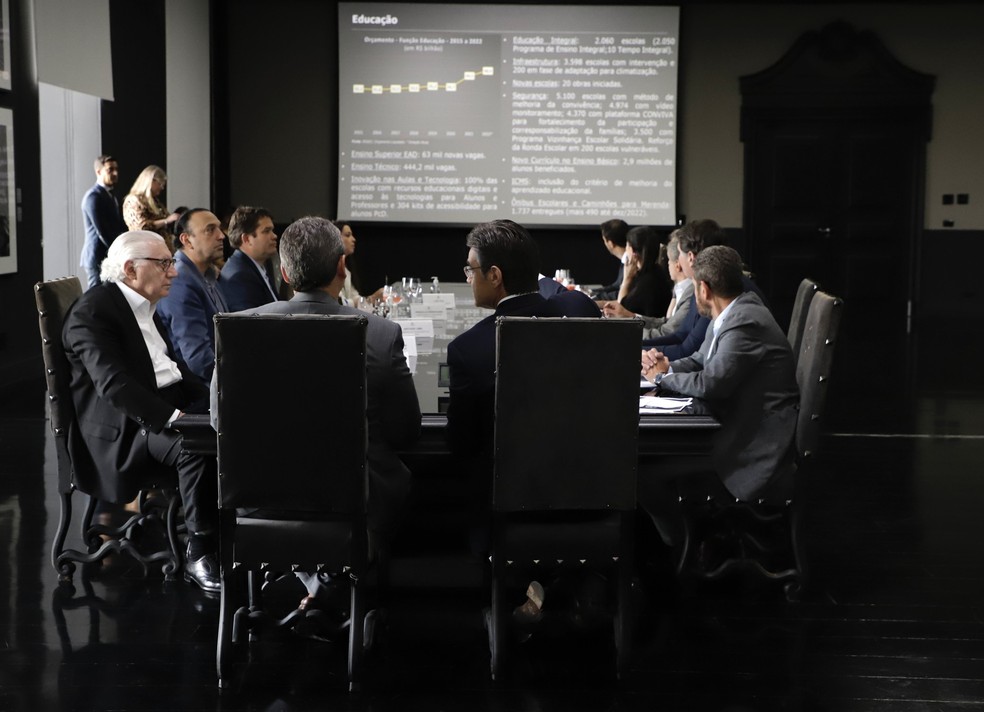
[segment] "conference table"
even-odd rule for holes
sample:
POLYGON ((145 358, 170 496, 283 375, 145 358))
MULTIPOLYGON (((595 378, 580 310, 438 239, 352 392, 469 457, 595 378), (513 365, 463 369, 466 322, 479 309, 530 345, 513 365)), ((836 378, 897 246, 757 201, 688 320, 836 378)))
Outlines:
MULTIPOLYGON (((466 283, 441 283, 440 288, 443 300, 450 302, 453 294, 454 307, 447 309, 447 316, 443 323, 439 319, 433 321, 433 336, 427 333, 414 337, 415 347, 410 347, 408 358, 423 416, 421 437, 413 450, 414 454, 429 454, 438 455, 448 453, 445 438, 446 417, 445 413, 449 395, 447 365, 447 346, 453 338, 492 313, 491 309, 475 307, 470 286, 466 283)), ((699 402, 681 412, 640 415, 639 452, 642 458, 664 455, 692 455, 704 453, 709 449, 711 434, 720 427, 718 422, 699 402)), ((413 315, 422 311, 411 306, 412 313, 409 323, 404 315, 397 319, 403 324, 405 339, 408 343, 415 332, 428 332, 428 324, 414 322, 413 315)), ((422 301, 436 301, 435 297, 421 296, 422 301)), ((584 417, 593 417, 589 412, 584 417)))
MULTIPOLYGON (((445 437, 446 411, 449 394, 447 360, 447 346, 453 338, 492 313, 491 309, 475 307, 470 286, 466 283, 440 283, 440 297, 429 292, 422 295, 412 304, 404 304, 388 311, 387 318, 393 318, 402 324, 408 360, 423 415, 421 437, 408 453, 417 456, 439 456, 449 454, 445 437)), ((698 401, 683 411, 640 415, 638 444, 640 458, 675 455, 685 456, 706 453, 710 446, 711 435, 719 428, 719 423, 698 401)), ((208 423, 208 415, 186 415, 175 425, 185 438, 185 448, 213 455, 216 449, 215 435, 208 423)), ((593 417, 589 412, 584 417, 593 417)))

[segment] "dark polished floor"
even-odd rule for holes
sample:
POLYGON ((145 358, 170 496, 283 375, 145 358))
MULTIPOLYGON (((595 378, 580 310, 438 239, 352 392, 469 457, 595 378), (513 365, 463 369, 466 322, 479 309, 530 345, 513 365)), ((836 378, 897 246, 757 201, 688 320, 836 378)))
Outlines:
MULTIPOLYGON (((270 644, 259 651, 245 683, 220 696, 214 672, 218 603, 181 582, 165 583, 157 573, 144 580, 136 568, 90 579, 76 573, 74 592, 59 586, 47 556, 58 516, 54 462, 40 383, 0 394, 0 710, 484 710, 530 712, 601 710, 943 710, 984 707, 984 477, 984 412, 979 398, 967 395, 912 398, 884 413, 868 404, 871 427, 829 434, 815 475, 807 484, 807 542, 815 584, 804 602, 788 605, 777 587, 742 580, 677 595, 651 587, 638 589, 639 612, 632 669, 625 680, 615 682, 610 630, 595 627, 539 633, 517 651, 509 679, 492 684, 480 609, 485 603, 478 566, 409 556, 395 564, 397 582, 363 693, 346 694, 343 647, 307 640, 270 644)), ((409 521, 408 540, 433 544, 419 519, 409 521)))

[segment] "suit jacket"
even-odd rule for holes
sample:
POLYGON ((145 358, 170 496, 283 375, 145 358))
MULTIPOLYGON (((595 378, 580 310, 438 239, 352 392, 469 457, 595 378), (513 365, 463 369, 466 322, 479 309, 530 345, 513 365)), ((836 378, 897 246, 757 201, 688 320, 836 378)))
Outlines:
POLYGON ((214 330, 213 317, 216 313, 228 311, 223 303, 216 303, 206 290, 205 279, 194 263, 186 255, 182 249, 175 253, 177 276, 172 283, 169 294, 158 303, 158 313, 167 329, 176 351, 202 383, 209 384, 214 368, 214 330))
POLYGON ((643 317, 643 339, 647 340, 676 333, 688 318, 692 318, 691 312, 696 306, 693 296, 694 292, 694 286, 692 280, 687 280, 685 285, 680 295, 676 309, 671 317, 643 317))
MULTIPOLYGON (((290 301, 272 302, 242 313, 282 314, 363 315, 368 317, 367 340, 367 399, 369 494, 368 513, 369 527, 384 538, 390 536, 397 523, 402 506, 409 493, 411 473, 396 452, 413 444, 420 435, 421 414, 414 384, 403 352, 404 346, 401 327, 393 322, 340 304, 327 293, 317 290, 297 293, 290 301)), ((217 402, 214 378, 212 384, 212 403, 217 402)), ((213 417, 217 410, 213 404, 213 417)))
POLYGON ((624 264, 620 262, 619 268, 616 278, 613 283, 602 287, 595 292, 594 299, 605 300, 612 300, 617 299, 620 290, 624 275, 624 264))
MULTIPOLYGON (((569 315, 561 311, 570 305, 561 295, 548 300, 538 292, 513 297, 501 302, 494 312, 454 339, 448 346, 448 361, 450 377, 447 436, 452 452, 463 457, 490 456, 494 424, 494 399, 496 356, 496 318, 500 316, 539 316, 552 317, 569 315)), ((565 294, 578 295, 586 301, 592 302, 586 295, 565 290, 565 294)), ((596 305, 592 304, 595 316, 601 315, 596 305)))
POLYGON ((159 319, 155 315, 155 322, 167 345, 169 355, 178 365, 184 379, 163 394, 157 388, 153 365, 135 317, 119 287, 113 283, 103 283, 83 294, 69 310, 63 326, 62 339, 70 367, 72 399, 77 418, 69 427, 68 442, 79 489, 106 501, 127 502, 135 497, 143 482, 134 475, 164 467, 149 457, 146 440, 148 432, 160 433, 176 408, 184 409, 193 403, 203 403, 207 392, 176 354, 159 319))
POLYGON ((702 347, 691 356, 671 362, 673 372, 663 377, 662 386, 677 393, 702 399, 720 420, 722 427, 715 436, 712 454, 714 466, 728 490, 736 497, 745 500, 753 497, 767 485, 786 476, 793 470, 794 442, 799 400, 793 356, 788 341, 772 315, 755 293, 745 292, 736 298, 716 338, 711 328, 702 347))
MULTIPOLYGON (((701 316, 697 309, 695 294, 691 299, 688 309, 690 317, 684 320, 680 329, 675 333, 665 336, 644 340, 643 347, 655 346, 661 350, 667 358, 671 361, 689 356, 698 350, 703 342, 710 322, 708 318, 701 316)), ((756 294, 763 305, 768 309, 768 303, 764 295, 756 284, 744 274, 742 280, 746 292, 752 292, 756 294)))
POLYGON ((265 275, 261 273, 252 259, 238 248, 225 264, 221 271, 220 289, 225 299, 227 308, 231 311, 239 311, 260 306, 277 300, 268 283, 265 275))
POLYGON ((81 204, 85 234, 85 240, 79 266, 98 274, 101 264, 107 255, 108 249, 115 238, 127 230, 115 198, 109 190, 97 182, 85 194, 81 204))
POLYGON ((542 297, 550 302, 556 316, 581 317, 598 317, 602 314, 596 302, 585 294, 576 290, 569 290, 557 281, 547 277, 538 280, 538 292, 542 297))
POLYGON ((661 267, 655 267, 647 271, 638 273, 632 281, 630 290, 621 301, 622 306, 634 313, 654 317, 665 315, 672 295, 672 284, 666 271, 661 267))

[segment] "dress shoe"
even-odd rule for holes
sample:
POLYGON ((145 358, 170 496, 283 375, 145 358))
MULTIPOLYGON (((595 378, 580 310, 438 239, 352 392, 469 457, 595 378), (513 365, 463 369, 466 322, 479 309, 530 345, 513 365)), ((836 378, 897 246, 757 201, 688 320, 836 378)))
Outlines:
POLYGON ((194 583, 207 593, 219 593, 221 589, 220 579, 218 573, 219 568, 214 556, 207 554, 194 561, 188 560, 184 566, 184 580, 190 583, 194 583))

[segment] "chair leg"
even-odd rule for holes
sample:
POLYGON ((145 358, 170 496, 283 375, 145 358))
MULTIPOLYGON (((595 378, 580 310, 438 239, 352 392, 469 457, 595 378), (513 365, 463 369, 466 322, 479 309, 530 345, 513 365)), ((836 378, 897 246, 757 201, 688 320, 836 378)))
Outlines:
POLYGON ((184 553, 178 537, 177 524, 180 497, 176 491, 171 491, 169 497, 165 525, 171 556, 162 569, 166 581, 174 581, 182 566, 184 553))
POLYGON ((217 640, 216 663, 219 689, 226 689, 232 684, 236 654, 243 646, 242 632, 236 629, 237 615, 241 605, 245 600, 247 572, 243 568, 233 570, 230 562, 223 561, 220 575, 221 579, 219 625, 217 640))
POLYGON ((71 583, 76 568, 72 560, 64 557, 64 545, 72 515, 72 500, 74 489, 60 494, 60 513, 58 526, 52 546, 51 555, 52 565, 58 574, 59 582, 71 583))
POLYGON ((350 609, 348 662, 349 692, 358 692, 361 686, 362 664, 365 651, 364 637, 366 612, 363 593, 360 587, 360 581, 353 576, 350 583, 350 609))
POLYGON ((624 556, 619 560, 617 575, 617 596, 614 623, 614 630, 616 654, 616 675, 619 680, 624 679, 628 672, 628 667, 632 642, 632 623, 631 588, 632 570, 631 557, 624 556))
POLYGON ((805 591, 808 584, 808 570, 801 529, 801 516, 798 501, 794 501, 791 505, 788 513, 792 553, 797 576, 785 585, 784 590, 787 600, 791 602, 799 601, 805 591))
POLYGON ((501 579, 501 573, 493 568, 491 588, 491 603, 486 624, 488 630, 490 654, 490 672, 492 680, 500 680, 503 672, 505 637, 505 618, 503 614, 503 593, 501 579))

